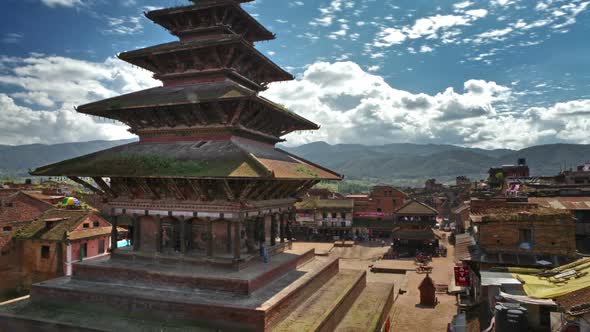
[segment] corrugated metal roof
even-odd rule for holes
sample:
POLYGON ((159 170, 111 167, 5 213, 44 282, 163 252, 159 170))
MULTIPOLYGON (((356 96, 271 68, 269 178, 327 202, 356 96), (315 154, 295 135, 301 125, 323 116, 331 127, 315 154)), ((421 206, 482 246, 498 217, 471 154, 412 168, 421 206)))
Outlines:
POLYGON ((481 286, 500 286, 504 284, 508 284, 519 285, 522 283, 516 279, 511 273, 507 272, 499 272, 481 271, 481 286))

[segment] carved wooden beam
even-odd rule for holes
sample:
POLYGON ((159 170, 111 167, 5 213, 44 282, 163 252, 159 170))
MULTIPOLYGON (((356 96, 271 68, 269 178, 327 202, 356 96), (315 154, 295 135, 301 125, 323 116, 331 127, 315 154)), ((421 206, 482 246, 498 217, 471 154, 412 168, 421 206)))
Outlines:
POLYGON ((225 22, 229 14, 229 10, 226 6, 225 8, 221 19, 221 24, 226 24, 223 22, 225 22))
POLYGON ((175 179, 166 179, 165 181, 169 191, 175 195, 177 199, 182 200, 186 200, 186 197, 182 191, 178 186, 175 179))
POLYGON ((256 187, 258 183, 258 181, 249 181, 246 185, 241 191, 239 195, 239 200, 242 201, 246 200, 248 197, 256 187))
POLYGON ((260 110, 255 116, 245 123, 245 126, 249 127, 253 127, 256 123, 261 121, 265 119, 266 112, 260 110))
POLYGON ((220 23, 220 19, 219 17, 217 8, 213 8, 212 11, 212 16, 214 24, 217 25, 220 23))
POLYGON ((302 185, 302 182, 298 181, 290 181, 285 185, 283 190, 279 193, 277 194, 282 198, 287 196, 287 195, 295 193, 298 188, 302 185))
POLYGON ((110 196, 115 197, 117 197, 118 196, 116 192, 101 178, 103 177, 93 177, 94 182, 106 193, 110 196))
POLYGON ((136 196, 134 190, 130 187, 128 182, 128 178, 111 178, 111 183, 112 187, 115 183, 118 189, 119 188, 128 196, 133 199, 136 196))
POLYGON ((279 183, 272 183, 266 186, 265 187, 256 197, 257 200, 260 200, 266 198, 269 194, 271 192, 275 190, 276 188, 281 186, 283 184, 279 181, 276 181, 279 183))
POLYGON ((79 184, 95 193, 100 195, 107 196, 108 194, 97 188, 93 186, 89 183, 83 180, 78 177, 68 176, 69 179, 79 184))
POLYGON ((246 100, 242 100, 238 102, 238 103, 235 111, 230 122, 231 125, 234 125, 238 123, 246 104, 246 100))
POLYGON ((304 185, 297 191, 296 197, 300 198, 301 197, 310 189, 318 183, 319 183, 319 180, 311 180, 306 182, 308 183, 304 185))
POLYGON ((219 47, 214 47, 212 52, 211 52, 213 57, 217 64, 217 68, 222 68, 223 64, 223 62, 220 53, 223 53, 219 51, 219 47))
POLYGON ((228 116, 223 107, 219 102, 212 102, 211 104, 210 102, 211 109, 212 108, 220 120, 220 123, 225 124, 226 124, 228 120, 228 116))
POLYGON ((225 194, 228 200, 229 201, 233 201, 235 200, 235 196, 232 189, 227 180, 223 180, 222 183, 221 182, 225 194))
POLYGON ((270 182, 268 181, 256 181, 257 185, 255 187, 248 196, 247 199, 251 200, 255 200, 264 190, 270 186, 270 182))
POLYGON ((280 198, 280 193, 285 190, 285 186, 289 183, 279 182, 279 185, 275 186, 277 187, 270 191, 269 190, 268 197, 270 199, 275 199, 280 198))
POLYGON ((157 197, 157 196, 152 189, 148 184, 146 180, 142 178, 133 178, 133 180, 142 191, 148 196, 153 198, 157 197))
POLYGON ((201 189, 199 185, 197 180, 192 180, 188 179, 186 180, 185 180, 189 187, 193 192, 197 198, 198 199, 199 199, 203 197, 203 194, 201 189))
POLYGON ((193 110, 192 113, 198 120, 202 125, 206 125, 209 123, 208 122, 205 110, 201 105, 197 104, 193 106, 193 110))
POLYGON ((234 46, 230 48, 225 58, 224 67, 227 68, 231 68, 229 67, 232 62, 233 58, 234 60, 234 56, 236 53, 236 48, 238 48, 234 46))
POLYGON ((244 64, 243 61, 247 55, 247 53, 245 52, 239 52, 239 54, 237 58, 233 61, 231 68, 241 69, 242 68, 244 64))

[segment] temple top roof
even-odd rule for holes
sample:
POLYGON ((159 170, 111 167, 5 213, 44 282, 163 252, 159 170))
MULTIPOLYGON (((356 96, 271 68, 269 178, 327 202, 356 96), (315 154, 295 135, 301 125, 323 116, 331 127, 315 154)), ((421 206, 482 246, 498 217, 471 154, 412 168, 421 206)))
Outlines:
POLYGON ((213 178, 299 180, 340 180, 342 176, 312 163, 269 145, 238 137, 234 137, 228 140, 217 140, 157 143, 132 143, 39 168, 30 174, 40 176, 110 177, 140 177, 183 178, 213 178))
POLYGON ((275 38, 275 35, 267 29, 241 7, 239 3, 235 0, 204 0, 202 1, 195 1, 194 5, 162 9, 151 11, 144 14, 147 18, 169 30, 172 34, 176 35, 182 39, 186 35, 191 33, 200 32, 206 33, 206 28, 219 27, 231 27, 231 33, 244 35, 247 40, 254 41, 271 40, 275 38), (209 20, 202 22, 201 17, 208 17, 206 13, 212 16, 209 20))

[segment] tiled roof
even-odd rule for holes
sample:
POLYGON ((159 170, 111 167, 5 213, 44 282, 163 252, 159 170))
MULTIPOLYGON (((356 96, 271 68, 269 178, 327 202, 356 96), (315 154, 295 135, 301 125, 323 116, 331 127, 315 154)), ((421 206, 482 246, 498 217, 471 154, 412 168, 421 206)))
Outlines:
POLYGON ((3 206, 0 206, 0 224, 4 223, 22 221, 29 221, 43 213, 43 212, 53 208, 53 206, 48 203, 30 196, 22 192, 18 192, 2 199, 3 206), (8 206, 9 202, 13 206, 8 206))
MULTIPOLYGON (((194 5, 161 9, 152 11, 146 13, 146 17, 159 24, 163 25, 167 22, 163 18, 183 13, 199 11, 213 7, 225 6, 234 8, 240 16, 240 21, 249 23, 248 28, 253 28, 258 35, 263 36, 264 40, 269 40, 274 38, 274 35, 256 20, 242 8, 236 4, 236 0, 201 0, 199 1, 195 1, 194 5)), ((238 2, 247 2, 253 0, 242 0, 238 2)))
POLYGON ((590 313, 590 286, 583 288, 565 295, 560 296, 555 298, 555 302, 565 310, 568 314, 575 316, 590 313))
POLYGON ((94 212, 90 210, 78 210, 54 209, 46 212, 34 220, 26 227, 20 230, 15 234, 15 238, 20 239, 38 239, 52 241, 56 241, 65 240, 67 233, 72 232, 85 220, 94 212), (52 225, 51 229, 47 229, 46 221, 51 221, 52 225))
POLYGON ((530 197, 529 202, 538 204, 540 206, 557 209, 572 210, 590 210, 590 197, 530 197))
POLYGON ((434 215, 432 216, 438 215, 438 211, 431 207, 423 203, 413 200, 411 200, 405 204, 396 211, 396 214, 401 215, 434 215))
MULTIPOLYGON (((76 230, 72 232, 67 233, 68 239, 73 240, 77 240, 90 238, 98 236, 107 235, 111 234, 112 230, 112 227, 98 227, 96 228, 89 228, 80 230, 76 230)), ((127 230, 122 228, 117 228, 118 232, 123 232, 127 230)))
POLYGON ((304 210, 309 209, 309 210, 316 209, 328 208, 339 209, 353 209, 354 201, 349 199, 320 199, 316 197, 309 197, 300 202, 295 204, 296 208, 304 210))
POLYGON ((273 75, 277 81, 287 81, 295 78, 269 59, 254 47, 251 43, 247 41, 240 35, 228 35, 223 37, 212 37, 209 39, 202 39, 182 42, 180 41, 171 42, 144 48, 119 54, 119 58, 123 60, 141 67, 145 66, 144 58, 156 55, 163 55, 168 56, 178 52, 189 51, 224 45, 236 45, 242 48, 239 50, 244 53, 250 51, 256 58, 255 62, 259 62, 259 66, 266 64, 268 69, 269 74, 273 75))
POLYGON ((262 144, 244 139, 234 138, 230 140, 198 142, 132 143, 39 168, 30 174, 42 176, 67 176, 90 177, 94 176, 115 177, 163 177, 196 178, 208 177, 215 178, 259 178, 305 180, 341 180, 340 175, 312 163, 291 155, 270 145, 262 144))
POLYGON ((230 100, 236 100, 249 99, 261 104, 276 113, 291 119, 297 123, 296 130, 314 130, 319 128, 318 125, 292 112, 277 104, 257 95, 255 91, 249 89, 231 80, 225 80, 220 82, 210 82, 212 83, 169 87, 157 87, 115 97, 79 106, 76 110, 81 113, 99 116, 107 116, 106 112, 132 110, 139 111, 156 107, 196 104, 204 103, 214 101, 224 102, 230 100))

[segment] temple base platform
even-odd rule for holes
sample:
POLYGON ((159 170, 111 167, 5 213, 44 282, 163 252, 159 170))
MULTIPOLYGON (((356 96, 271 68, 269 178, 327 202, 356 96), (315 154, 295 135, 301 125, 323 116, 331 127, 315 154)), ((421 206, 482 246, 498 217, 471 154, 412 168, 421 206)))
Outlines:
POLYGON ((0 307, 0 330, 37 331, 288 331, 350 331, 350 327, 361 326, 364 332, 371 325, 378 331, 390 309, 393 296, 393 284, 366 284, 366 271, 339 269, 339 258, 315 256, 313 250, 298 252, 288 251, 273 256, 268 264, 255 259, 249 266, 239 271, 230 270, 210 265, 198 266, 177 261, 173 264, 124 259, 116 255, 112 258, 87 261, 75 265, 73 277, 63 277, 33 285, 30 299, 0 307))

